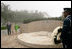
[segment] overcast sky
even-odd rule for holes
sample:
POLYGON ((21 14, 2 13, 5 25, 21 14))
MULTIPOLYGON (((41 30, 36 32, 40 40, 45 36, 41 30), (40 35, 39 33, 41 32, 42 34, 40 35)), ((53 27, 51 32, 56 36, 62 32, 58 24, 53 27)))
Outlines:
POLYGON ((34 10, 35 11, 36 10, 44 12, 48 12, 46 13, 52 17, 58 17, 62 15, 63 9, 63 8, 67 7, 71 8, 71 1, 0 1, 6 4, 9 4, 12 11, 13 9, 14 11, 17 10, 30 10, 28 11, 34 10))

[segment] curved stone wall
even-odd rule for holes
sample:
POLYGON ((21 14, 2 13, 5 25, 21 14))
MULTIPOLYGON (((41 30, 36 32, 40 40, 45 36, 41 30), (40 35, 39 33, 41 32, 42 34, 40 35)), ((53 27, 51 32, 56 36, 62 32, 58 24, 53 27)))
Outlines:
POLYGON ((51 20, 44 20, 42 21, 36 21, 26 24, 22 24, 20 25, 20 29, 22 33, 27 32, 32 32, 41 31, 45 31, 52 32, 57 26, 61 26, 60 22, 61 24, 61 21, 51 20))

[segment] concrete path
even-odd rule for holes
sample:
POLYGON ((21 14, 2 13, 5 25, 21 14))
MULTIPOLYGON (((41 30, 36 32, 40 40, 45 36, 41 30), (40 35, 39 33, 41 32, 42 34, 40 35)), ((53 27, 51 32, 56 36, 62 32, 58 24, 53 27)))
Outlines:
POLYGON ((27 46, 21 45, 17 40, 17 35, 18 37, 19 33, 17 34, 7 35, 7 30, 1 30, 1 48, 30 48, 27 46))

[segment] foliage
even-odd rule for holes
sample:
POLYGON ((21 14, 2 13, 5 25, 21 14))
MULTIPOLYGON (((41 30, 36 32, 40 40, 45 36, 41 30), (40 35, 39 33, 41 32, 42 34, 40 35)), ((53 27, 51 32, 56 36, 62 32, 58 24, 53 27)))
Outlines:
POLYGON ((9 21, 13 21, 12 20, 14 16, 13 10, 12 12, 9 8, 9 5, 5 5, 4 3, 1 3, 1 20, 2 18, 5 22, 9 21))
POLYGON ((8 21, 15 22, 15 23, 19 22, 24 23, 28 23, 33 21, 46 20, 62 20, 62 17, 56 17, 52 18, 54 17, 50 18, 46 18, 44 17, 44 13, 42 12, 37 11, 39 10, 35 10, 35 12, 29 12, 28 10, 16 11, 18 10, 14 11, 10 10, 10 6, 8 5, 3 4, 5 3, 1 3, 1 22, 5 21, 3 22, 6 23, 8 21))
POLYGON ((2 26, 1 29, 2 30, 4 30, 8 28, 6 26, 2 26))

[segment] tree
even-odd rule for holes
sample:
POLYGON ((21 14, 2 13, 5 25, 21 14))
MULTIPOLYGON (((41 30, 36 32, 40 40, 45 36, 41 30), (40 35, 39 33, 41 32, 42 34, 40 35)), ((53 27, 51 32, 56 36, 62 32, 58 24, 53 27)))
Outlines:
POLYGON ((12 12, 9 8, 9 5, 5 5, 4 3, 1 3, 1 18, 5 21, 3 22, 12 21, 13 17, 14 19, 14 15, 13 10, 12 12))

